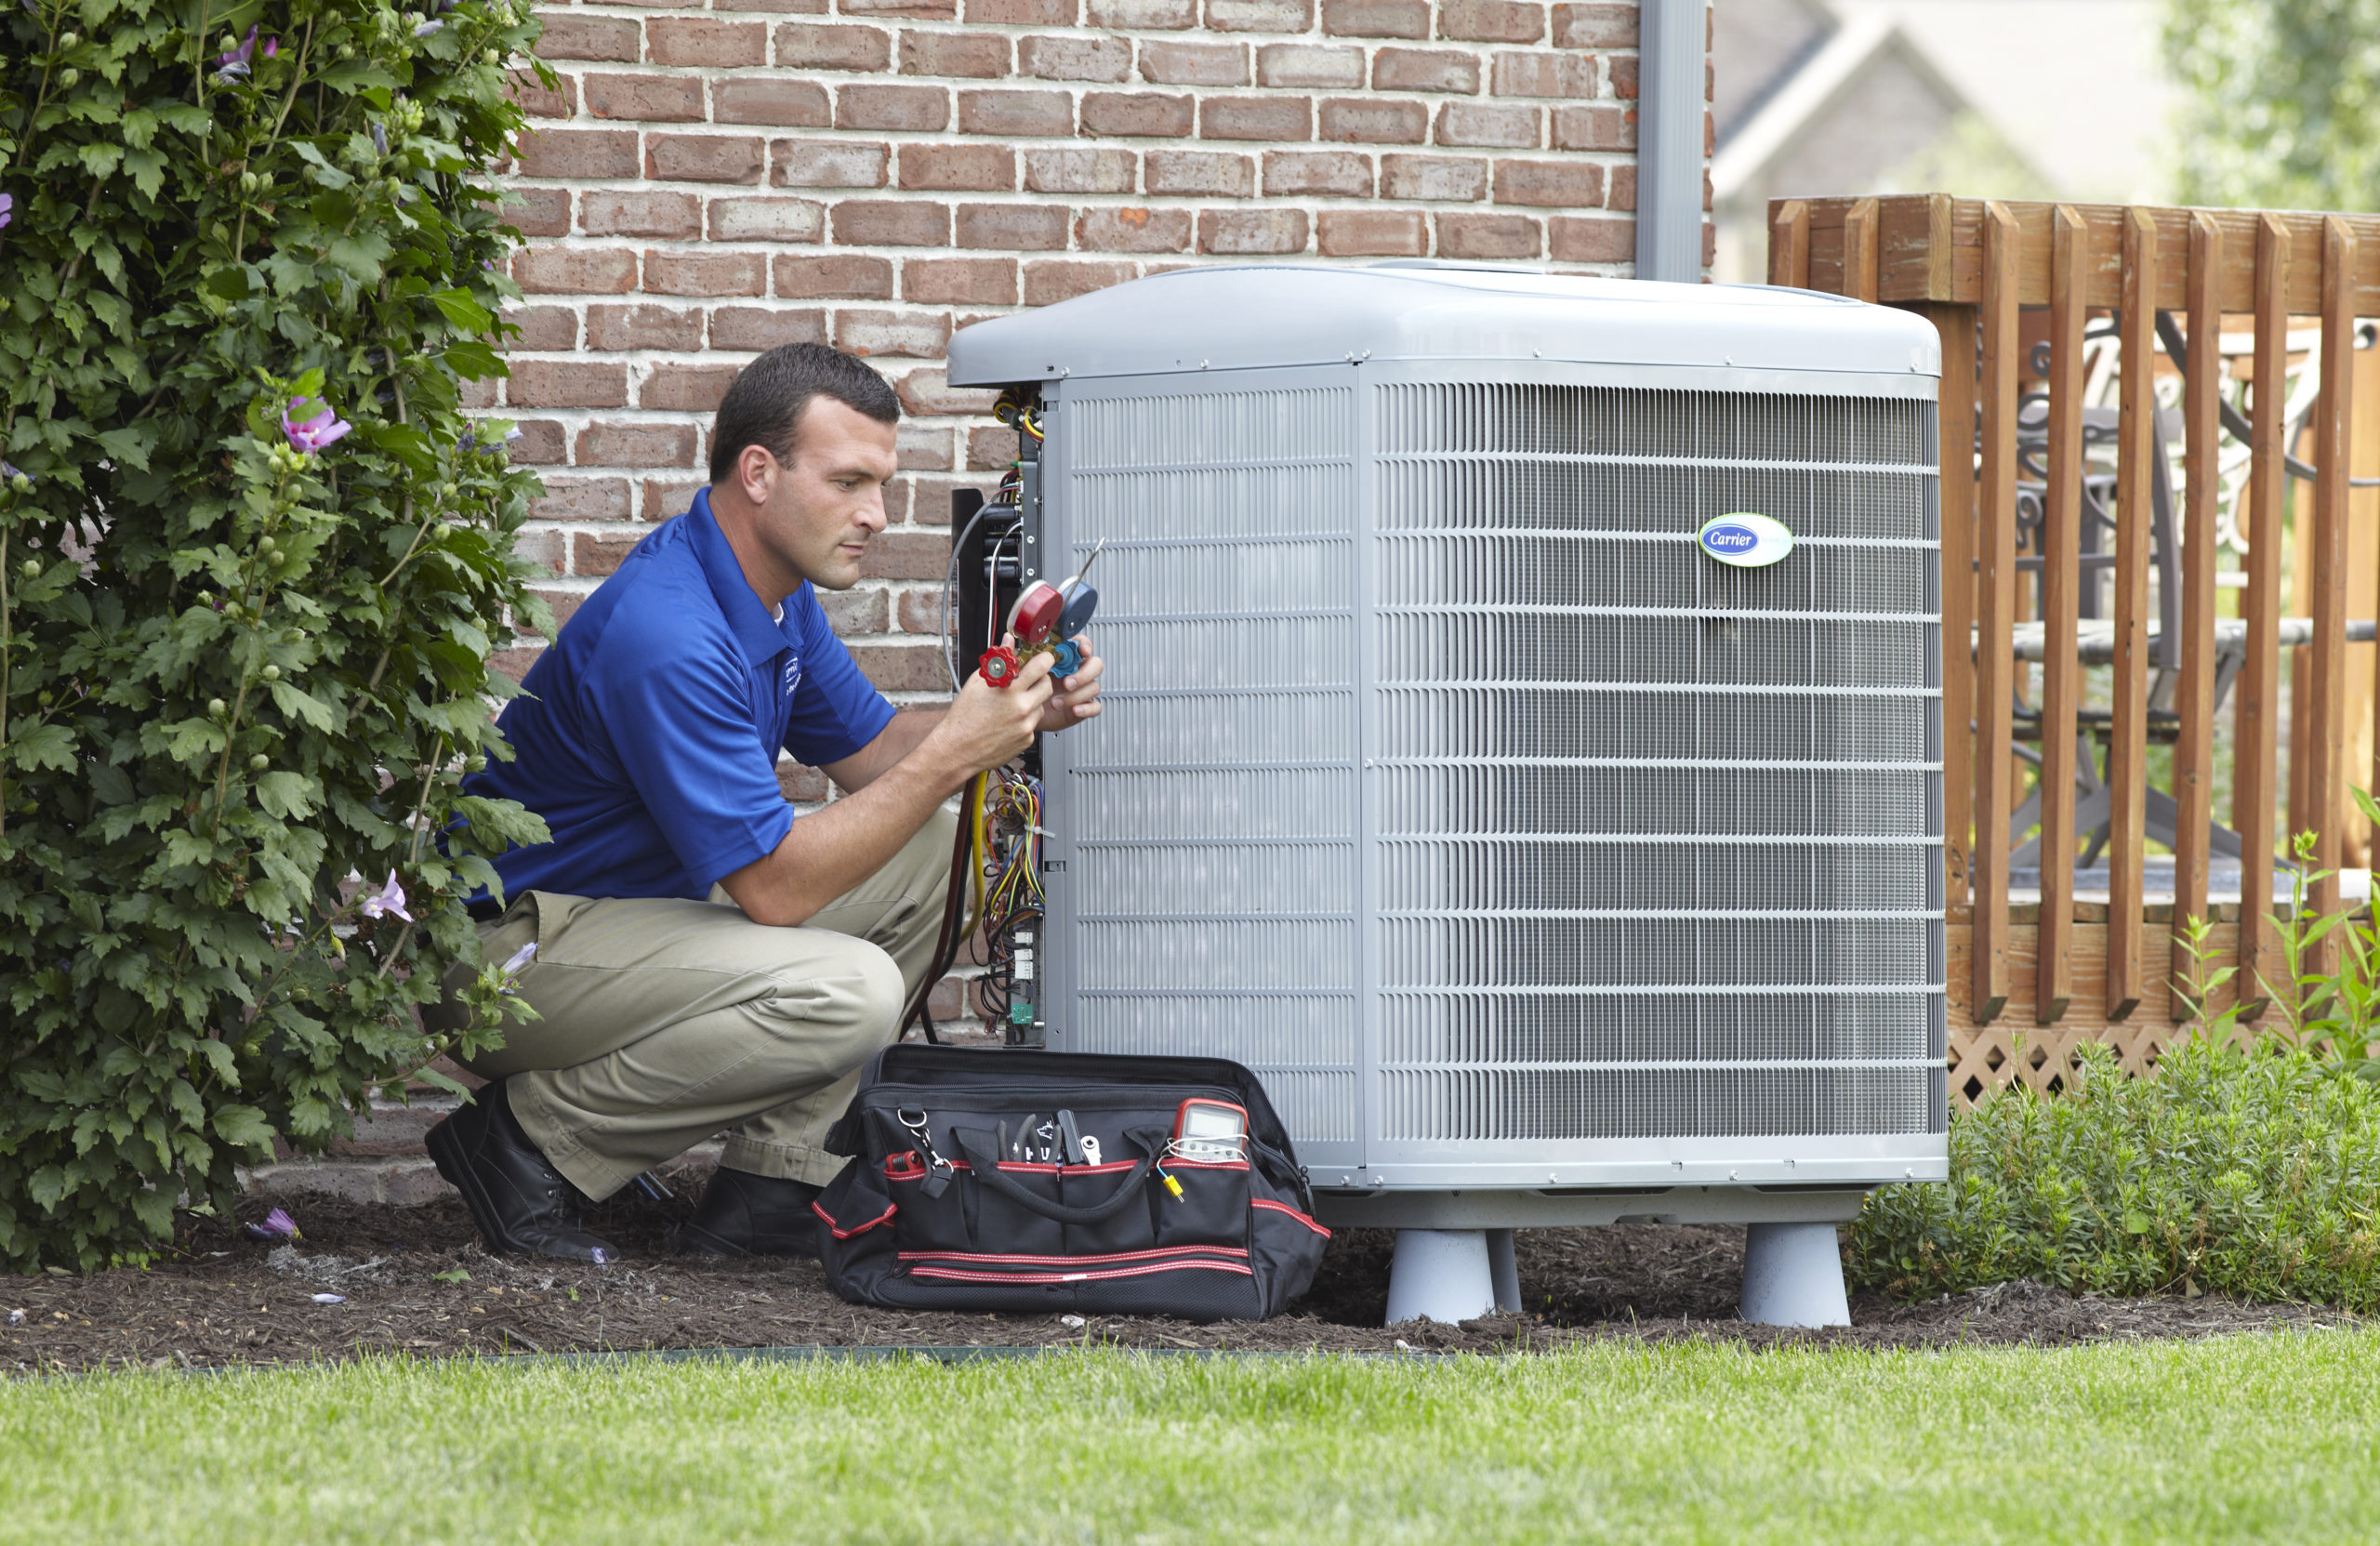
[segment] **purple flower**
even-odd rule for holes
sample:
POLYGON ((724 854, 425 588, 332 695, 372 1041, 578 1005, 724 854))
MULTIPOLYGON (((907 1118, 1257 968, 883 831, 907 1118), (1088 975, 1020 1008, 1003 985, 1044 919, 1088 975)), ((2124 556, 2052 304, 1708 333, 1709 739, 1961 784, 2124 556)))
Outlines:
POLYGON ((250 1222, 243 1225, 243 1232, 252 1238, 262 1240, 302 1238, 301 1234, 293 1218, 283 1209, 275 1207, 261 1222, 250 1222))
POLYGON ((368 893, 362 898, 360 905, 364 916, 376 919, 390 913, 409 922, 414 921, 412 915, 404 909, 406 895, 397 879, 396 873, 392 868, 384 886, 379 892, 368 893))
POLYGON ((12 219, 13 196, 5 192, 0 192, 0 229, 5 229, 12 219))
POLYGON ((291 444, 303 453, 311 454, 324 449, 349 433, 354 426, 337 418, 335 411, 325 404, 320 414, 303 422, 294 421, 293 416, 312 399, 294 399, 289 413, 282 416, 281 427, 291 444))
POLYGON ((231 52, 217 56, 211 62, 218 69, 218 78, 240 79, 250 73, 250 62, 258 39, 258 27, 252 24, 241 44, 231 52))
POLYGON ((427 38, 443 30, 445 25, 444 21, 440 20, 431 20, 416 25, 413 30, 413 34, 416 39, 427 38))
POLYGON ((505 960, 499 969, 503 978, 509 982, 532 960, 537 950, 537 943, 532 942, 522 946, 505 960))
POLYGON ((269 59, 277 57, 278 47, 277 38, 268 38, 263 41, 262 52, 264 57, 269 59))

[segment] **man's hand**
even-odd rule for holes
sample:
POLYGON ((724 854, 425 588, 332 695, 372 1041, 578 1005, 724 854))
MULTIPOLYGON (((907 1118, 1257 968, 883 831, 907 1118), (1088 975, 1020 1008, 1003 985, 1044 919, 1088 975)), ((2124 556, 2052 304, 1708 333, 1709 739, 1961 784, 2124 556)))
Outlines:
MULTIPOLYGON (((1056 689, 1050 677, 1053 658, 1045 653, 1027 661, 1016 679, 1005 689, 992 687, 978 672, 970 675, 919 749, 941 766, 955 768, 959 782, 1019 757, 1029 747, 1036 730, 1042 727, 1056 689)), ((1013 648, 1012 637, 1003 641, 1013 648)))
POLYGON ((1077 636, 1076 642, 1081 647, 1084 658, 1078 670, 1057 686, 1042 710, 1038 727, 1044 732, 1056 732, 1098 715, 1102 707, 1097 701, 1098 680, 1104 669, 1104 661, 1093 653, 1088 634, 1077 636))

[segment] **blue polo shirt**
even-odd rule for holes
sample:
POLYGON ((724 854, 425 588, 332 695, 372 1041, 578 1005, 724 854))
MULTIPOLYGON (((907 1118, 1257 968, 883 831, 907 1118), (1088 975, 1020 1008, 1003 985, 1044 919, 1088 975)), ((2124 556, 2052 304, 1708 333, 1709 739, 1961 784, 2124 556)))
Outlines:
POLYGON ((595 897, 706 897, 717 880, 774 851, 794 818, 774 773, 779 747, 812 766, 841 760, 869 745, 895 714, 832 632, 809 583, 787 599, 776 621, 748 585, 703 491, 689 511, 654 529, 567 622, 502 712, 499 725, 518 755, 465 780, 468 794, 517 800, 547 820, 552 841, 510 851, 496 862, 509 898, 529 889, 595 897))

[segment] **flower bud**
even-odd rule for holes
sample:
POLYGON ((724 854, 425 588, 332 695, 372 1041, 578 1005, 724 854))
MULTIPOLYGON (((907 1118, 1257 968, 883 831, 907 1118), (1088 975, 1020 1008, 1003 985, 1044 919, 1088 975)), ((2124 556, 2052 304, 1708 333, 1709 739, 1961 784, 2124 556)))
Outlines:
POLYGON ((260 753, 252 756, 248 761, 249 770, 253 773, 263 773, 271 767, 271 758, 260 753))
POLYGON ((210 235, 217 241, 220 242, 229 240, 231 234, 228 226, 219 220, 212 224, 210 228, 210 235))
POLYGON ((237 52, 239 46, 239 40, 227 31, 218 41, 218 52, 222 54, 232 54, 237 52))
POLYGON ((241 187, 245 192, 254 193, 262 187, 262 180, 258 174, 251 171, 243 173, 241 177, 241 187))
POLYGON ((27 559, 21 566, 21 573, 26 579, 36 579, 41 575, 42 567, 38 561, 27 559))
POLYGON ((72 66, 60 71, 58 78, 61 87, 71 89, 79 83, 79 71, 72 66))
POLYGON ((276 569, 284 566, 288 562, 288 555, 278 550, 265 555, 268 565, 276 569))
POLYGON ((219 696, 209 700, 205 709, 209 718, 221 719, 228 711, 228 705, 219 696))
POLYGON ((354 58, 356 51, 352 44, 340 44, 336 52, 336 57, 342 61, 350 60, 354 58))
POLYGON ((58 46, 60 50, 70 50, 77 46, 80 41, 78 34, 73 32, 61 33, 58 40, 58 46))
POLYGON ((282 673, 278 666, 268 664, 260 673, 262 680, 268 682, 275 682, 281 680, 282 673))
POLYGON ((483 51, 483 59, 484 64, 491 67, 498 65, 501 59, 500 52, 493 47, 483 51))

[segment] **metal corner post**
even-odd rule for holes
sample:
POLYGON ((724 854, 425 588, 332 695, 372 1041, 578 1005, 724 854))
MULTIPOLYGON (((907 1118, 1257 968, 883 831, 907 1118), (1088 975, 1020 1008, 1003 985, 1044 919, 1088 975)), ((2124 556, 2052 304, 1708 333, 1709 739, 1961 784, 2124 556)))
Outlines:
POLYGON ((1640 0, 1640 91, 1637 142, 1639 158, 1636 202, 1635 278, 1690 284, 1700 282, 1703 271, 1703 248, 1708 0, 1640 0))

